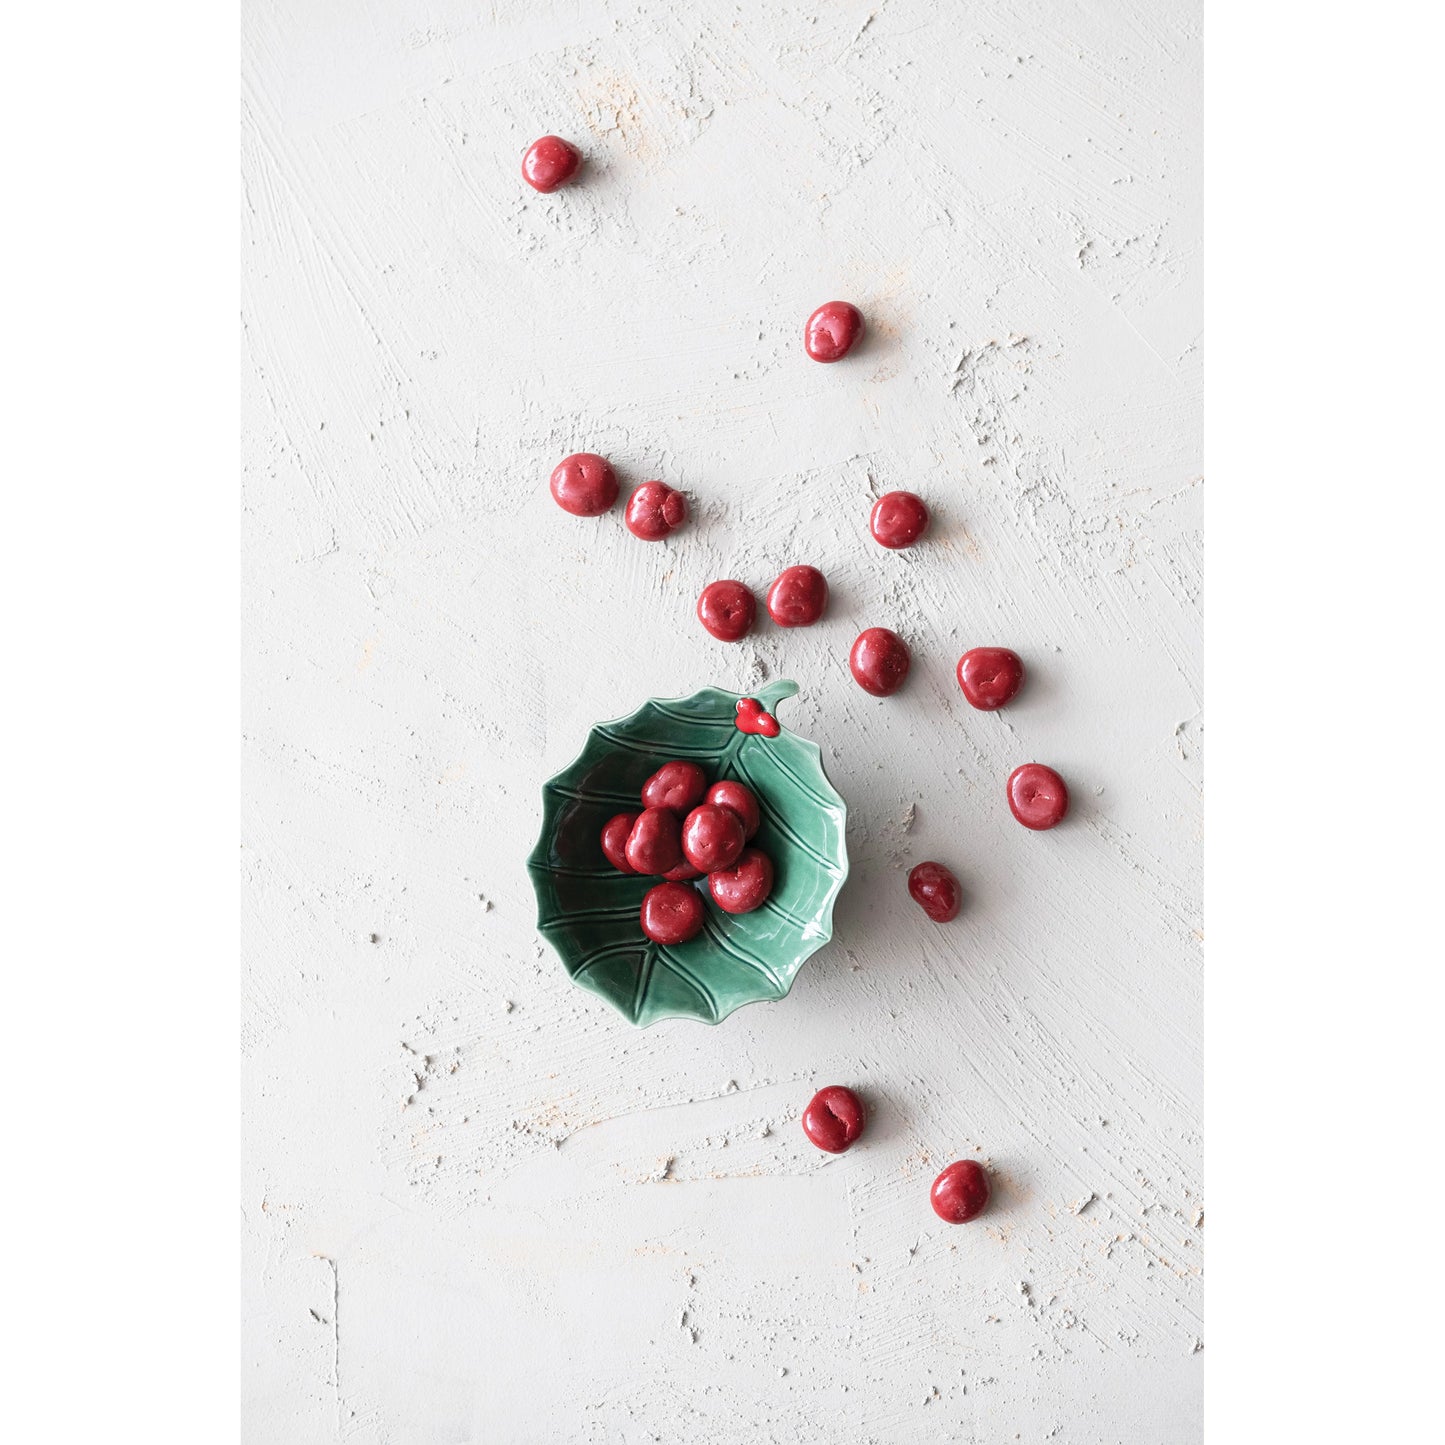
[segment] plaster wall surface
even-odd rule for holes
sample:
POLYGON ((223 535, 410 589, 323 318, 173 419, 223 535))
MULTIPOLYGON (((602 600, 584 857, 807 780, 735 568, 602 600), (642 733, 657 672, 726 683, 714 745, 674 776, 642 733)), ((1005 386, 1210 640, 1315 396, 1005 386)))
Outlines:
POLYGON ((624 1441, 1188 1443, 1200 1426, 1200 44, 1193 2, 847 0, 829 4, 248 0, 243 39, 244 774, 244 1415, 249 1445, 624 1441), (743 691, 777 675, 801 684, 783 719, 817 742, 849 809, 853 875, 838 904, 835 941, 805 966, 786 1001, 744 1009, 717 1028, 668 1022, 641 1033, 571 983, 538 937, 524 860, 538 829, 541 782, 573 757, 592 723, 711 683, 743 691), (627 485, 658 476, 690 494, 693 523, 660 546, 557 510, 545 488, 551 466, 577 449, 607 453, 627 485), (692 619, 702 584, 729 575, 763 589, 797 561, 827 572, 833 604, 820 626, 716 643, 692 619), (953 681, 957 656, 977 643, 1014 646, 1030 668, 1027 689, 1004 713, 975 713, 953 681), (865 1143, 836 1159, 807 1145, 796 1119, 815 1087, 857 1086, 874 1108, 865 1143), (871 699, 847 675, 848 644, 867 625, 893 626, 913 644, 914 675, 894 699, 871 699), (1054 833, 1029 834, 1008 815, 1003 779, 1035 758, 1067 776, 1075 811, 1054 833), (973 1226, 944 1226, 926 1202, 937 1169, 972 1154, 994 1169, 995 1206, 973 1226), (856 301, 871 326, 864 349, 834 367, 802 355, 803 318, 832 297, 856 301), (926 496, 936 521, 925 545, 886 553, 865 534, 872 498, 900 486, 926 496), (523 146, 552 130, 587 153, 579 183, 544 198, 519 181, 523 146), (967 891, 961 918, 936 927, 907 898, 907 867, 945 859, 967 891))

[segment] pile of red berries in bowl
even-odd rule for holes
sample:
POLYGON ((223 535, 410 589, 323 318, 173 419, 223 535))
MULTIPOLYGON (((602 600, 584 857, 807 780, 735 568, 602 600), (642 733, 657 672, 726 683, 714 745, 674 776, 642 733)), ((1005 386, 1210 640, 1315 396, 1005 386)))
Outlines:
POLYGON ((664 763, 642 785, 639 811, 617 813, 605 824, 599 840, 606 859, 621 873, 659 876, 662 880, 644 895, 640 911, 641 928, 648 938, 660 944, 681 944, 696 936, 704 926, 705 900, 694 882, 705 878, 707 891, 716 907, 729 914, 744 914, 759 908, 771 894, 774 878, 773 863, 766 853, 748 845, 762 822, 758 800, 746 785, 730 779, 709 784, 703 768, 695 762, 676 760, 664 763))

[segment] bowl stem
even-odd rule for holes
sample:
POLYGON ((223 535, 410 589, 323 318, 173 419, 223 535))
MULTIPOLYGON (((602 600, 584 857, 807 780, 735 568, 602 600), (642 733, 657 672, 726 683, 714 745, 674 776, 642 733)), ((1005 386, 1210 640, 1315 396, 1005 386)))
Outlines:
POLYGON ((760 703, 765 711, 771 713, 775 712, 777 703, 797 695, 799 691, 798 683, 790 679, 775 679, 750 695, 760 703))

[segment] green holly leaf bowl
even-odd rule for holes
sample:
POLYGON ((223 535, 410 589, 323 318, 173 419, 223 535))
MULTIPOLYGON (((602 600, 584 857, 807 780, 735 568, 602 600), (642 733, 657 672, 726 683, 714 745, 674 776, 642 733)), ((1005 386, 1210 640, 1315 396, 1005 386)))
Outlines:
MULTIPOLYGON (((641 1028, 671 1017, 718 1023, 743 1005, 785 997, 803 963, 831 939, 833 906, 848 874, 845 802, 826 778, 818 746, 781 726, 777 737, 745 733, 735 725, 740 694, 711 687, 686 698, 649 700, 627 718, 594 725, 578 758, 544 785, 542 833, 527 863, 538 902, 538 929, 554 948, 574 983, 599 995, 641 1028), (751 844, 767 853, 776 869, 772 895, 758 910, 737 916, 722 912, 706 894, 703 932, 681 946, 653 944, 641 931, 639 913, 642 897, 658 879, 616 872, 601 853, 600 832, 613 814, 640 809, 640 786, 661 764, 674 758, 696 761, 712 782, 729 778, 747 784, 759 799, 763 822, 751 844)), ((769 713, 799 690, 792 681, 778 680, 751 694, 769 713)))

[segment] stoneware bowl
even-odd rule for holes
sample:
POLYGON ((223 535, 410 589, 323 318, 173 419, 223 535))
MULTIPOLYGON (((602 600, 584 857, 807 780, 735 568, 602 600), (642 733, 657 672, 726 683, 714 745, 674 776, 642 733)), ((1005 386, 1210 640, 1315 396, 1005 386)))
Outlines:
MULTIPOLYGON (((845 834, 846 805, 824 773, 818 746, 779 725, 776 737, 742 731, 737 724, 741 695, 711 687, 686 698, 649 700, 628 717, 594 726, 580 754, 570 766, 544 784, 542 833, 528 861, 539 909, 538 925, 575 983, 599 995, 640 1027, 671 1017, 718 1023, 742 1005, 785 997, 804 961, 831 939, 833 906, 848 874, 845 834), (705 929, 688 943, 666 946, 649 942, 640 929, 641 898, 659 879, 617 872, 603 856, 598 837, 611 815, 638 809, 641 784, 661 764, 673 758, 697 761, 712 781, 731 778, 747 784, 759 798, 763 822, 752 844, 768 854, 776 868, 773 893, 763 906, 748 914, 728 915, 705 896, 705 929)), ((750 695, 768 714, 799 690, 792 681, 778 680, 750 695)))

